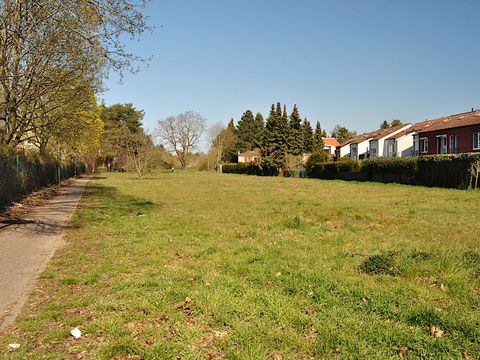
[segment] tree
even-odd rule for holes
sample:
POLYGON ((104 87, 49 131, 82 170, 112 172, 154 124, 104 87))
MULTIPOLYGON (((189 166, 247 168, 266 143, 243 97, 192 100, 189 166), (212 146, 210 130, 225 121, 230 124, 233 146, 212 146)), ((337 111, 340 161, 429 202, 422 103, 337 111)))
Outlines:
POLYGON ((347 141, 353 137, 356 136, 356 132, 348 130, 346 127, 341 126, 337 124, 333 129, 331 133, 332 137, 336 138, 341 144, 347 141))
POLYGON ((263 130, 264 126, 263 121, 263 117, 259 113, 254 117, 252 112, 250 110, 246 110, 242 116, 237 125, 238 139, 238 151, 243 152, 254 149, 260 147, 263 130))
MULTIPOLYGON (((100 115, 105 125, 105 129, 101 153, 109 170, 118 169, 126 169, 131 159, 129 160, 127 147, 132 147, 129 144, 135 136, 134 135, 139 134, 144 135, 144 131, 141 122, 144 116, 143 110, 138 110, 131 104, 115 104, 110 106, 101 105, 100 110, 100 115)), ((134 141, 139 141, 144 139, 137 139, 134 141)))
POLYGON ((324 143, 323 138, 324 133, 321 128, 320 124, 317 120, 313 141, 313 152, 323 152, 324 147, 324 143))
POLYGON ((390 127, 394 127, 400 125, 402 125, 402 121, 398 119, 395 119, 391 121, 390 127))
POLYGON ((72 109, 79 93, 87 88, 95 93, 101 89, 102 81, 111 70, 121 72, 126 69, 132 69, 135 63, 141 59, 127 52, 122 42, 124 34, 135 38, 148 28, 142 10, 146 2, 133 0, 84 0, 68 1, 60 0, 38 1, 21 1, 5 0, 0 3, 0 127, 0 144, 14 147, 23 141, 28 140, 38 128, 53 129, 58 117, 59 107, 72 109))
POLYGON ((380 124, 380 128, 382 129, 386 129, 390 127, 390 125, 387 120, 385 120, 380 124))
POLYGON ((301 155, 304 151, 304 143, 302 127, 302 121, 296 104, 294 108, 290 117, 290 121, 289 126, 290 130, 289 145, 289 153, 295 155, 301 155))
POLYGON ((215 162, 215 166, 217 171, 221 172, 221 164, 225 161, 230 162, 230 157, 229 153, 231 149, 235 149, 235 146, 237 142, 237 136, 230 125, 230 123, 225 129, 221 123, 215 123, 209 130, 209 135, 211 142, 211 152, 214 156, 215 162))
POLYGON ((313 130, 309 121, 305 117, 302 127, 303 134, 304 152, 307 153, 312 153, 313 151, 313 147, 314 137, 313 130))
POLYGON ((182 170, 185 172, 188 160, 188 156, 193 149, 197 146, 205 129, 206 121, 200 114, 192 111, 188 111, 175 116, 171 116, 159 121, 155 133, 156 137, 166 146, 175 152, 181 164, 182 170))
POLYGON ((286 115, 286 111, 282 112, 281 104, 278 102, 276 107, 272 104, 270 113, 267 119, 263 138, 262 155, 262 164, 269 169, 280 169, 284 164, 285 160, 285 156, 288 150, 288 115, 286 115))

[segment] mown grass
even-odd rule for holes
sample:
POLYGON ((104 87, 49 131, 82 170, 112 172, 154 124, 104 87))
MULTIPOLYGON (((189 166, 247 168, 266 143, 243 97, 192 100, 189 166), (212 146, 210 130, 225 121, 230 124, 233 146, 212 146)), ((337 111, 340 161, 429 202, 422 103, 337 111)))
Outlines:
POLYGON ((13 328, 0 338, 0 344, 7 358, 140 359, 281 359, 342 358, 363 359, 414 358, 448 359, 480 356, 480 194, 476 192, 366 183, 280 178, 268 178, 193 172, 158 175, 138 181, 130 174, 112 174, 91 181, 79 209, 74 215, 67 237, 67 246, 56 255, 42 276, 25 309, 13 328), (444 336, 435 338, 427 329, 431 324, 443 330, 444 336), (76 325, 85 335, 76 341, 68 334, 76 325), (23 344, 19 350, 7 352, 7 344, 13 342, 23 344))

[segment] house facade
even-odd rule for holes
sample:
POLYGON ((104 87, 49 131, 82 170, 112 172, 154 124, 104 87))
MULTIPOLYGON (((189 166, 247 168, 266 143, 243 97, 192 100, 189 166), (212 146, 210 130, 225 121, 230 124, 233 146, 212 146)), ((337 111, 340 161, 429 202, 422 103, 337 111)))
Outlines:
POLYGON ((261 156, 261 151, 258 149, 253 149, 255 150, 247 151, 242 153, 238 152, 238 163, 253 163, 257 164, 260 162, 261 156))
POLYGON ((453 154, 476 152, 480 152, 480 110, 473 110, 467 113, 458 114, 433 120, 431 125, 419 130, 414 139, 414 146, 418 155, 453 154))
POLYGON ((401 153, 403 145, 403 141, 399 143, 395 137, 397 134, 406 133, 408 129, 412 127, 412 124, 402 124, 397 126, 389 128, 377 130, 376 132, 372 134, 372 137, 369 142, 369 157, 389 157, 398 156, 399 148, 401 153))
POLYGON ((331 157, 335 157, 337 148, 341 146, 337 139, 335 138, 322 138, 322 139, 324 143, 324 152, 328 154, 331 157))

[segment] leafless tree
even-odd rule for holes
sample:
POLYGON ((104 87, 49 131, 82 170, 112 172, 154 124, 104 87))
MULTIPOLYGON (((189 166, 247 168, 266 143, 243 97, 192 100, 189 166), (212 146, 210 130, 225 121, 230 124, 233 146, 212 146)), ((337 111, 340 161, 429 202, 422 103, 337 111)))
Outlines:
POLYGON ((159 121, 154 133, 157 139, 168 148, 176 154, 183 170, 187 169, 186 168, 189 154, 198 144, 206 126, 206 120, 198 112, 188 111, 175 116, 171 116, 159 121))
POLYGON ((208 133, 211 144, 211 151, 214 156, 215 160, 215 166, 218 172, 221 172, 221 165, 225 154, 225 150, 230 148, 235 145, 237 141, 237 136, 229 127, 225 127, 219 122, 209 128, 208 133))
POLYGON ((471 166, 469 170, 471 181, 472 188, 475 190, 478 188, 478 184, 480 176, 480 160, 477 160, 471 164, 471 166))

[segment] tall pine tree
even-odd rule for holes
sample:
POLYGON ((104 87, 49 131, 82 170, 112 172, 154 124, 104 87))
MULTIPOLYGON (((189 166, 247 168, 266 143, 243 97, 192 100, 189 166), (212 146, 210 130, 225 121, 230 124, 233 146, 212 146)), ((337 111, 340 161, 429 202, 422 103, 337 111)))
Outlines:
POLYGON ((239 121, 237 126, 238 146, 238 151, 243 152, 248 150, 252 150, 260 146, 263 129, 263 118, 260 113, 254 118, 253 114, 250 110, 246 110, 239 121), (260 118, 257 116, 260 115, 260 118))
POLYGON ((301 155, 304 151, 304 145, 302 127, 302 123, 297 106, 298 105, 294 105, 294 108, 290 116, 289 129, 289 136, 288 143, 289 153, 293 155, 301 155))
POLYGON ((322 131, 321 127, 319 122, 317 120, 315 131, 313 143, 313 152, 319 152, 323 151, 324 146, 324 142, 322 138, 324 134, 324 131, 322 131))
POLYGON ((265 167, 272 169, 277 169, 283 167, 285 160, 285 155, 287 151, 288 120, 288 115, 285 119, 280 103, 277 103, 276 107, 272 104, 271 110, 266 122, 263 140, 262 155, 262 162, 265 167))
POLYGON ((314 134, 310 122, 305 118, 302 126, 303 138, 303 144, 304 146, 303 151, 306 153, 312 153, 313 151, 314 134))

